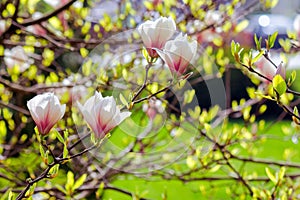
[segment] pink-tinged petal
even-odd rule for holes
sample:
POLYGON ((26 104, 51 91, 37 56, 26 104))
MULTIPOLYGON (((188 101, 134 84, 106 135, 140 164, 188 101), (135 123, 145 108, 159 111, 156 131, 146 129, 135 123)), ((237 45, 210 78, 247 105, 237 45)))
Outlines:
POLYGON ((61 119, 64 114, 65 110, 65 105, 61 106, 57 97, 52 93, 43 93, 45 94, 38 95, 33 98, 27 102, 27 105, 32 117, 36 124, 41 134, 48 134, 52 127, 61 119))
POLYGON ((158 52, 162 59, 165 61, 169 68, 172 73, 176 73, 177 75, 181 75, 185 72, 187 67, 191 61, 195 58, 197 51, 197 43, 198 42, 194 41, 189 42, 186 35, 179 34, 174 40, 171 40, 167 42, 166 43, 162 53, 158 52))
POLYGON ((108 132, 117 126, 123 121, 131 115, 131 112, 124 112, 120 113, 120 110, 114 117, 107 125, 106 127, 106 131, 108 132))
POLYGON ((161 17, 154 21, 147 21, 138 27, 138 31, 141 36, 143 42, 148 51, 149 55, 152 57, 157 57, 157 55, 153 49, 153 48, 162 49, 165 44, 172 36, 176 30, 176 26, 174 20, 171 18, 161 17))
POLYGON ((284 66, 283 67, 283 62, 281 62, 277 68, 276 73, 274 74, 278 75, 277 74, 281 75, 283 79, 286 79, 286 70, 284 66))
POLYGON ((97 138, 102 138, 112 129, 122 121, 120 119, 124 120, 123 119, 123 115, 129 115, 125 113, 131 113, 129 112, 123 112, 126 114, 120 113, 120 112, 113 97, 105 97, 103 98, 101 94, 96 92, 94 96, 90 97, 84 105, 84 106, 77 102, 78 106, 78 107, 84 118, 84 119, 92 130, 97 138), (90 105, 87 105, 89 101, 90 105))

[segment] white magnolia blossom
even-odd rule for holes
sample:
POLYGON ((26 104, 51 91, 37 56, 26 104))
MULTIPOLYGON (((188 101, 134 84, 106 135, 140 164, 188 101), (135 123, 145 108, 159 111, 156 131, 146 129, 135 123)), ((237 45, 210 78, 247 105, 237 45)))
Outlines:
POLYGON ((30 67, 30 65, 34 63, 33 59, 30 58, 21 46, 17 46, 13 48, 9 50, 10 49, 5 49, 4 54, 4 61, 7 67, 7 68, 11 69, 14 67, 18 67, 19 71, 19 72, 23 72, 30 67))
POLYGON ((77 103, 80 110, 85 120, 94 133, 97 138, 102 138, 111 130, 118 125, 125 119, 131 115, 131 112, 121 112, 119 108, 118 108, 114 99, 112 96, 108 97, 102 97, 101 93, 95 92, 95 95, 91 97, 86 101, 84 105, 81 105, 78 101, 77 103))
POLYGON ((144 44, 147 49, 148 52, 151 57, 158 57, 157 53, 156 52, 153 48, 160 49, 162 49, 165 44, 173 35, 176 30, 176 25, 174 20, 170 17, 166 18, 167 17, 161 17, 154 21, 149 21, 149 20, 145 22, 138 27, 138 31, 140 34, 144 44))
POLYGON ((27 102, 27 106, 33 119, 35 122, 40 133, 44 135, 49 133, 49 132, 52 128, 63 116, 65 112, 66 106, 65 104, 61 105, 57 96, 56 96, 52 93, 45 93, 36 96, 27 102))
POLYGON ((171 40, 167 41, 163 50, 164 51, 158 51, 159 54, 161 58, 165 61, 172 73, 176 73, 178 75, 182 75, 185 71, 187 67, 190 63, 195 58, 197 51, 197 41, 194 40, 190 41, 187 39, 187 35, 183 35, 181 32, 174 40, 171 40))
POLYGON ((164 111, 164 109, 162 105, 162 101, 161 101, 157 99, 153 99, 151 98, 148 103, 143 104, 143 110, 152 121, 158 113, 163 113, 164 111))

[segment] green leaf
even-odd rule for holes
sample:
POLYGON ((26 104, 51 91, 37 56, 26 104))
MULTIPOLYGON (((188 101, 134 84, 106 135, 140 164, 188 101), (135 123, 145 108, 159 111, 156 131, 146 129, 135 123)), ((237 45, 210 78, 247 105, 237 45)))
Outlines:
POLYGON ((268 167, 266 167, 265 170, 267 175, 271 181, 275 184, 277 184, 277 180, 275 176, 273 175, 268 167))
POLYGON ((247 20, 242 20, 244 21, 239 22, 235 28, 235 32, 238 33, 242 31, 249 25, 249 21, 247 20))
POLYGON ((293 70, 288 80, 288 81, 287 85, 290 86, 292 85, 296 78, 296 72, 297 71, 293 70))
POLYGON ((60 185, 57 184, 55 185, 58 190, 65 194, 67 194, 67 191, 60 185))
POLYGON ((297 116, 299 116, 298 108, 295 106, 293 110, 293 114, 297 116))
POLYGON ((278 174, 278 181, 281 181, 284 177, 286 169, 285 167, 281 167, 278 174))
POLYGON ((256 45, 256 49, 260 51, 261 51, 261 46, 262 38, 261 36, 258 40, 256 33, 254 36, 255 43, 256 45))
POLYGON ((14 4, 10 3, 9 3, 6 8, 10 15, 11 16, 13 16, 16 10, 16 8, 14 4))
POLYGON ((99 187, 96 192, 96 198, 99 199, 100 199, 101 195, 103 194, 103 190, 105 185, 104 186, 104 182, 100 182, 102 183, 99 185, 99 187))
POLYGON ((69 152, 68 151, 66 142, 64 143, 63 154, 63 158, 66 158, 67 157, 69 152))
POLYGON ((191 89, 192 90, 188 90, 184 92, 184 102, 182 103, 186 104, 191 103, 195 95, 195 90, 191 89))
POLYGON ((186 162, 187 166, 191 169, 195 169, 195 168, 197 164, 195 160, 192 156, 188 156, 186 160, 186 162))
POLYGON ((8 200, 13 200, 14 199, 14 195, 12 191, 10 191, 8 196, 8 200))
POLYGON ((39 148, 40 152, 43 162, 45 158, 45 152, 42 145, 40 143, 39 148))
POLYGON ((80 53, 83 58, 87 57, 89 53, 89 51, 85 48, 80 48, 80 53))
POLYGON ((54 133, 55 131, 56 137, 61 143, 64 143, 65 142, 63 138, 59 132, 55 129, 53 129, 54 133))
POLYGON ((67 128, 64 132, 64 140, 66 141, 68 139, 69 133, 67 128))
POLYGON ((280 96, 286 92, 287 88, 286 82, 284 80, 281 75, 277 74, 278 75, 275 75, 272 81, 273 87, 274 89, 278 94, 280 96))
POLYGON ((259 114, 263 114, 267 109, 267 105, 264 104, 260 106, 259 109, 259 114))
POLYGON ((38 142, 41 143, 41 136, 38 130, 37 125, 34 129, 38 142))
POLYGON ((297 32, 293 31, 287 30, 287 34, 289 39, 296 40, 297 38, 297 32))
POLYGON ((29 191, 28 189, 25 195, 27 198, 32 196, 34 192, 36 185, 36 183, 34 183, 34 184, 30 186, 29 191))
POLYGON ((235 55, 235 42, 236 41, 232 40, 231 45, 231 52, 234 57, 235 55))
POLYGON ((82 186, 85 180, 86 180, 87 174, 83 174, 79 179, 78 178, 73 187, 73 190, 75 190, 81 186, 82 186))
POLYGON ((72 171, 68 171, 67 176, 67 181, 65 187, 65 188, 67 192, 67 194, 71 195, 72 194, 74 190, 73 191, 74 181, 74 175, 72 171))
POLYGON ((268 37, 269 48, 272 48, 274 46, 278 33, 278 31, 274 32, 271 36, 268 37))
POLYGON ((279 43, 285 52, 290 52, 291 47, 292 47, 291 43, 289 39, 284 39, 280 38, 279 41, 279 43))
POLYGON ((0 200, 5 200, 10 199, 7 197, 11 194, 9 193, 13 193, 12 192, 10 188, 8 189, 7 189, 5 193, 1 195, 3 196, 0 197, 0 200))
POLYGON ((125 98, 121 92, 119 96, 119 97, 122 104, 126 106, 128 109, 128 103, 126 99, 125 98))
POLYGON ((58 175, 59 167, 61 165, 57 164, 54 166, 49 170, 50 178, 54 178, 55 177, 58 175))

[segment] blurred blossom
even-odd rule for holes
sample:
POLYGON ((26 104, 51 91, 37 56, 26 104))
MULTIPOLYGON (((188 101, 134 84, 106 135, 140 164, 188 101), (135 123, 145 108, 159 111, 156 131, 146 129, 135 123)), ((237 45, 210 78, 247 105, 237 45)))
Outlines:
POLYGON ((208 10, 206 13, 204 20, 207 25, 214 25, 220 23, 221 18, 222 20, 222 16, 221 12, 220 12, 216 10, 208 10))
POLYGON ((72 102, 80 100, 82 97, 86 96, 88 92, 87 88, 89 84, 92 84, 89 81, 87 82, 83 85, 76 85, 76 81, 74 76, 69 76, 69 77, 64 79, 62 82, 62 86, 61 88, 57 88, 54 90, 55 94, 62 97, 64 94, 68 93, 68 102, 72 102))
POLYGON ((0 35, 4 32, 6 28, 6 24, 5 20, 0 20, 0 35))
POLYGON ((178 75, 178 76, 183 74, 186 70, 187 67, 190 63, 195 58, 197 51, 197 42, 194 40, 190 41, 187 39, 187 35, 182 35, 182 33, 181 33, 173 40, 167 41, 163 50, 158 52, 161 57, 166 63, 173 74, 174 73, 178 75))
POLYGON ((165 44, 173 35, 176 30, 176 25, 174 20, 170 17, 166 18, 167 17, 161 17, 154 21, 149 21, 149 20, 145 22, 138 27, 138 31, 140 34, 144 44, 149 54, 152 58, 158 57, 157 51, 152 48, 161 49, 162 49, 165 44))
POLYGON ((102 138, 125 119, 131 115, 131 112, 121 112, 119 108, 118 108, 114 99, 112 96, 108 97, 102 97, 101 93, 95 92, 95 95, 91 97, 86 101, 84 105, 82 105, 78 102, 77 102, 79 109, 81 112, 85 120, 94 133, 96 138, 102 138))
POLYGON ((152 121, 158 113, 163 113, 164 111, 164 107, 163 109, 162 103, 161 101, 154 98, 151 98, 148 103, 143 104, 143 110, 152 121))
POLYGON ((198 34, 197 35, 197 41, 200 43, 208 43, 212 42, 215 38, 217 38, 221 37, 221 35, 218 31, 217 33, 217 29, 213 28, 209 28, 211 29, 207 29, 202 31, 198 34))
POLYGON ((66 106, 65 104, 61 105, 57 96, 56 96, 52 93, 45 93, 36 96, 27 102, 27 106, 33 119, 35 122, 39 131, 42 135, 48 134, 52 128, 63 116, 65 112, 66 106))
POLYGON ((293 26, 295 30, 298 34, 298 37, 300 37, 300 14, 298 14, 295 18, 293 24, 293 26))
MULTIPOLYGON (((26 27, 26 30, 37 35, 46 35, 46 33, 47 33, 45 29, 40 26, 42 25, 37 24, 35 25, 33 25, 26 27)), ((33 12, 32 19, 36 19, 35 20, 40 18, 44 16, 43 15, 41 12, 35 12, 34 14, 33 12)), ((45 24, 43 23, 42 23, 43 25, 45 24)))
POLYGON ((34 63, 33 59, 30 58, 21 46, 17 46, 13 48, 9 50, 10 49, 5 49, 4 54, 4 61, 7 67, 7 68, 11 69, 18 66, 19 72, 23 72, 30 67, 30 65, 34 63))

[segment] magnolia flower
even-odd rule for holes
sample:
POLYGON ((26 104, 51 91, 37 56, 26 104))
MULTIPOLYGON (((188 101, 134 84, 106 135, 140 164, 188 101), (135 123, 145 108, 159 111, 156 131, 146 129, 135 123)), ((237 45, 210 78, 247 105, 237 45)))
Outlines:
POLYGON ((164 51, 158 51, 158 53, 163 60, 165 61, 172 73, 176 73, 178 75, 182 75, 185 71, 190 62, 195 58, 197 50, 197 42, 194 40, 190 42, 187 38, 187 35, 182 36, 182 32, 173 40, 167 41, 163 50, 164 51))
POLYGON ((148 104, 143 104, 143 110, 152 121, 158 113, 163 113, 164 111, 164 107, 163 109, 162 103, 161 101, 154 98, 153 100, 152 98, 150 99, 149 100, 148 104))
POLYGON ((300 14, 298 14, 295 18, 293 24, 293 26, 295 30, 298 34, 300 37, 300 14))
POLYGON ((131 112, 120 112, 120 108, 117 108, 116 103, 113 97, 112 96, 108 97, 102 97, 101 93, 95 92, 95 95, 91 97, 87 100, 83 106, 78 102, 78 106, 85 120, 94 133, 97 138, 102 138, 111 130, 122 122, 123 120, 131 115, 131 112))
POLYGON ((30 65, 34 63, 33 59, 30 59, 27 54, 21 46, 17 46, 13 48, 9 50, 10 49, 5 49, 4 54, 4 61, 6 65, 9 69, 11 69, 16 66, 19 70, 19 72, 23 72, 30 67, 30 65))
POLYGON ((161 17, 154 21, 147 21, 142 24, 138 27, 138 31, 140 34, 144 44, 147 49, 148 53, 153 58, 159 57, 158 56, 157 52, 152 48, 161 49, 162 49, 166 42, 166 41, 170 39, 176 30, 176 26, 174 21, 171 17, 167 18, 165 17, 161 17))
POLYGON ((43 93, 45 94, 38 95, 33 98, 27 102, 27 106, 33 119, 35 122, 39 131, 39 133, 44 134, 42 135, 48 134, 51 129, 63 116, 65 112, 66 106, 65 104, 61 105, 57 96, 56 96, 52 93, 43 93))

